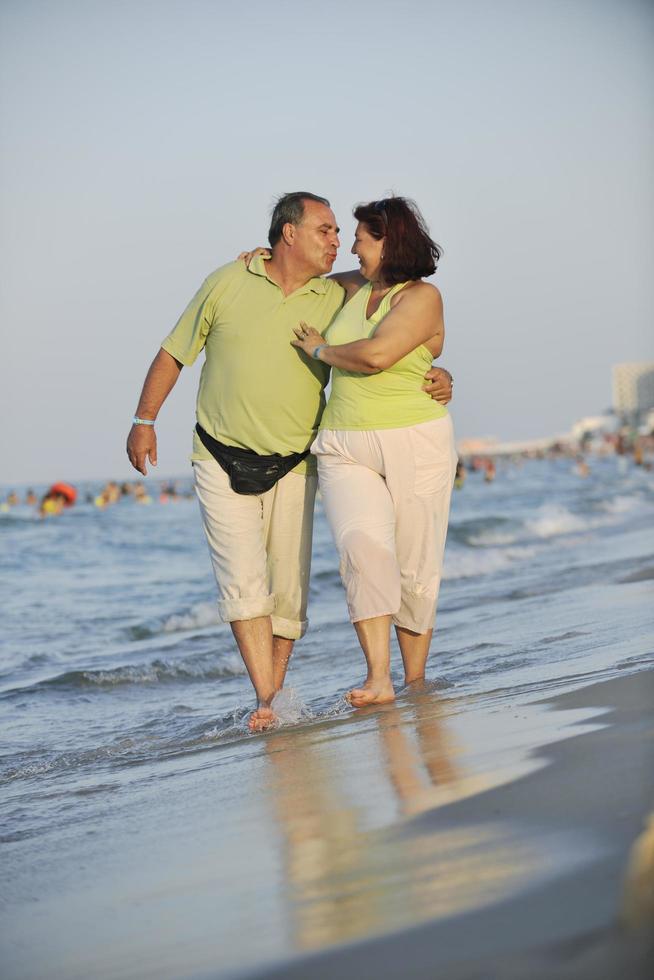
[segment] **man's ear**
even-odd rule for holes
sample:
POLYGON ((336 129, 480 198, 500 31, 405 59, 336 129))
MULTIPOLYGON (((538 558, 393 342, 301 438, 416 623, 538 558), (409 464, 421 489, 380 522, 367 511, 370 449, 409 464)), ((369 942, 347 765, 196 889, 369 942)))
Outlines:
POLYGON ((281 234, 284 241, 287 245, 292 245, 294 241, 295 235, 295 225, 289 222, 288 222, 283 225, 281 234))

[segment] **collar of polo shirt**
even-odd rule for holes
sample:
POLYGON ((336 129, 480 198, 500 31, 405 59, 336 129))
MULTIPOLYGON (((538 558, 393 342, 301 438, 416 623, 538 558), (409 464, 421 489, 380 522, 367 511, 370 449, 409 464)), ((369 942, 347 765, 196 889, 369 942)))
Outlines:
MULTIPOLYGON (((256 275, 262 276, 279 288, 278 284, 268 277, 266 269, 266 262, 261 255, 257 255, 250 263, 248 267, 248 271, 256 275)), ((308 291, 312 291, 318 294, 324 294, 327 289, 327 283, 324 278, 317 276, 312 278, 302 287, 296 291, 300 293, 308 291)))

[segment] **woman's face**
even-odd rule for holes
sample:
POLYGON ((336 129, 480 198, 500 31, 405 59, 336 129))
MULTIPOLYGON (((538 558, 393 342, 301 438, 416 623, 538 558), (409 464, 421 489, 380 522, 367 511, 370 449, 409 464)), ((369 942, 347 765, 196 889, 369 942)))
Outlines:
POLYGON ((356 229, 354 242, 351 252, 359 258, 361 274, 368 280, 378 280, 381 267, 384 239, 374 239, 364 223, 359 222, 356 229))

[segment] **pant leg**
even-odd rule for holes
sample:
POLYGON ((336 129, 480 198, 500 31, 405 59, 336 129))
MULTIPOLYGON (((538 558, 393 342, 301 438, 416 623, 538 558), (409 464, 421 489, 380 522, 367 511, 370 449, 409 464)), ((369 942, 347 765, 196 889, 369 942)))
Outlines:
POLYGON ((426 633, 434 624, 440 584, 451 497, 457 459, 450 415, 436 420, 407 428, 378 432, 384 455, 388 486, 393 500, 395 516, 395 548, 401 572, 401 605, 393 621, 398 625, 418 633, 426 633))
POLYGON ((312 449, 318 460, 319 482, 325 510, 340 557, 340 572, 345 589, 351 622, 397 613, 400 603, 400 570, 395 554, 395 522, 393 504, 383 475, 379 470, 381 457, 375 449, 374 433, 322 430, 312 449))
POLYGON ((227 475, 214 459, 193 462, 196 493, 199 501, 211 559, 218 588, 218 610, 223 621, 246 620, 273 614, 275 600, 270 588, 265 544, 262 496, 236 494, 232 489, 227 475))
POLYGON ((275 608, 272 617, 273 634, 290 639, 297 639, 304 635, 308 626, 307 617, 312 540, 314 503, 317 484, 317 475, 298 474, 292 471, 278 481, 270 491, 263 496, 263 515, 268 577, 271 591, 275 600, 275 608))

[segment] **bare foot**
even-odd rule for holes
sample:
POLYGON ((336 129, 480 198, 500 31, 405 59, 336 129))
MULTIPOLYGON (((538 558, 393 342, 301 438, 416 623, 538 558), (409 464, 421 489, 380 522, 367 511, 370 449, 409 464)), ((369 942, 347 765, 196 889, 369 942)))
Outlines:
POLYGON ((368 680, 363 684, 361 688, 353 689, 346 695, 346 700, 356 708, 365 706, 389 703, 395 700, 395 693, 390 678, 383 680, 368 680))
POLYGON ((248 723, 248 727, 250 731, 254 732, 266 730, 274 725, 276 721, 276 716, 270 707, 258 707, 251 715, 248 723))

